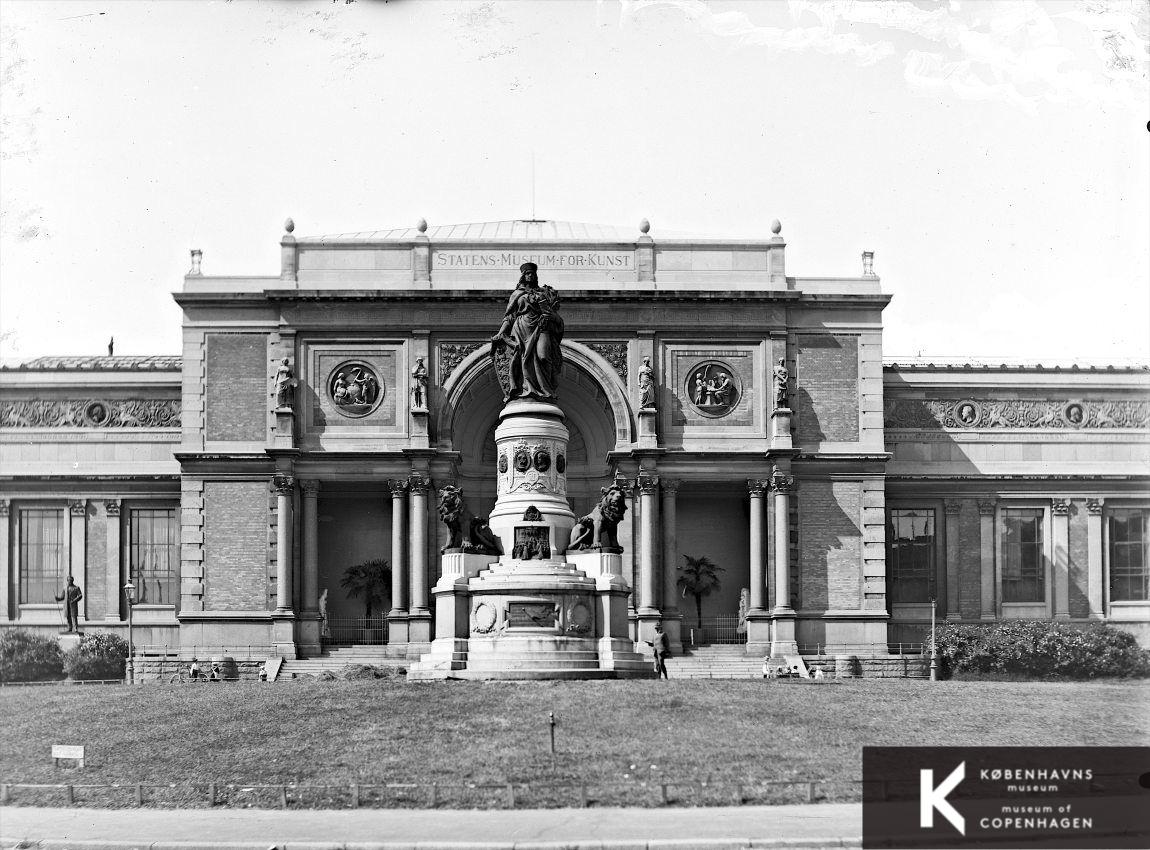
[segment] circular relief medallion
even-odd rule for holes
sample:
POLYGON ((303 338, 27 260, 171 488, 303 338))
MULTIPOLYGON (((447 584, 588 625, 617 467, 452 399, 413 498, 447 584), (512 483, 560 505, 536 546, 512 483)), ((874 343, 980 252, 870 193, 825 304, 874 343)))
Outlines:
POLYGON ((94 400, 87 403, 84 408, 83 413, 85 419, 88 424, 95 426, 100 426, 106 424, 110 417, 110 411, 108 405, 102 401, 94 400))
POLYGON ((514 464, 516 471, 522 473, 527 471, 531 466, 531 457, 526 449, 520 449, 515 452, 514 464))
POLYGON ((972 427, 976 425, 981 418, 981 410, 978 404, 971 400, 965 400, 958 403, 954 409, 954 419, 961 427, 972 427))
POLYGON ((473 620, 474 626, 473 630, 478 633, 489 633, 494 629, 496 622, 497 616, 495 607, 489 603, 485 602, 478 603, 473 611, 473 620))
POLYGON ((536 471, 543 473, 549 470, 551 463, 550 453, 545 449, 542 448, 535 451, 533 458, 533 465, 536 471))
POLYGON ((592 616, 591 611, 587 605, 582 602, 577 602, 571 608, 569 612, 567 632, 581 634, 590 631, 592 623, 592 616))
POLYGON ((508 468, 508 464, 507 455, 501 454, 498 461, 498 471, 502 474, 507 472, 508 468))
POLYGON ((729 414, 738 403, 741 397, 741 384, 733 369, 727 364, 720 361, 706 361, 699 364, 689 372, 684 389, 688 400, 697 412, 708 417, 720 417, 729 414))
POLYGON ((1071 402, 1064 407, 1062 411, 1062 417, 1065 423, 1071 427, 1083 427, 1085 418, 1085 412, 1081 403, 1075 402, 1071 402))
POLYGON ((566 465, 566 460, 565 455, 561 453, 556 458, 556 469, 559 474, 565 473, 566 465))
POLYGON ((362 361, 347 361, 333 369, 328 380, 328 393, 337 410, 343 415, 354 418, 365 417, 376 409, 384 397, 384 389, 374 369, 362 361))

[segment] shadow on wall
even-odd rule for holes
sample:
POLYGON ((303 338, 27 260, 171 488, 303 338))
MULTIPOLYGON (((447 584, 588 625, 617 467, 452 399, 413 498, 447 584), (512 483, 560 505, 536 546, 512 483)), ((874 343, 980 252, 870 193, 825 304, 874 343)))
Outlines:
MULTIPOLYGON (((861 524, 862 484, 856 481, 803 480, 798 488, 799 514, 798 526, 800 567, 797 608, 816 616, 829 610, 860 609, 865 605, 861 571, 863 541, 861 524)), ((820 643, 825 641, 825 622, 816 619, 802 621, 801 643, 820 643)))

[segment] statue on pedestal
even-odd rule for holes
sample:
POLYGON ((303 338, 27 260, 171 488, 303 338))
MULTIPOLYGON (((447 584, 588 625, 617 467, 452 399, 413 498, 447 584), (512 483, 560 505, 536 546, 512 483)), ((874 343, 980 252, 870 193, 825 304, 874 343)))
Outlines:
POLYGON ((83 591, 75 584, 73 576, 68 575, 67 584, 61 594, 55 596, 56 601, 63 602, 67 621, 67 633, 80 633, 78 609, 79 602, 83 597, 83 591))
POLYGON ((526 399, 553 401, 557 398, 557 387, 562 365, 561 343, 565 326, 559 312, 559 297, 553 288, 538 284, 536 263, 522 264, 520 281, 509 299, 502 324, 491 340, 491 355, 498 371, 498 357, 502 355, 508 359, 507 379, 504 385, 505 400, 526 399))
POLYGON ((416 366, 412 369, 411 378, 412 405, 414 409, 422 409, 426 407, 426 400, 428 380, 428 375, 423 357, 418 357, 416 366))
POLYGON ((572 529, 567 551, 596 550, 611 552, 622 552, 617 536, 617 527, 622 520, 627 508, 627 495, 617 486, 613 485, 609 488, 601 488, 602 496, 599 504, 587 515, 579 519, 572 529))
POLYGON ((276 409, 286 408, 290 409, 292 405, 295 385, 289 359, 285 357, 281 361, 277 369, 275 380, 275 405, 276 409))
POLYGON ((502 555, 502 548, 499 540, 491 530, 486 519, 469 515, 464 502, 462 489, 452 485, 446 485, 439 490, 438 512, 441 520, 448 528, 449 539, 441 551, 441 555, 452 551, 470 554, 481 554, 497 556, 502 555), (466 517, 468 521, 468 541, 463 541, 463 522, 466 517))
POLYGON ((653 371, 649 357, 644 357, 642 364, 638 372, 637 381, 638 387, 641 393, 640 408, 655 408, 656 404, 656 398, 653 371))
POLYGON ((773 369, 775 389, 775 408, 789 408, 787 397, 788 392, 789 372, 785 364, 785 358, 779 358, 778 365, 773 369))

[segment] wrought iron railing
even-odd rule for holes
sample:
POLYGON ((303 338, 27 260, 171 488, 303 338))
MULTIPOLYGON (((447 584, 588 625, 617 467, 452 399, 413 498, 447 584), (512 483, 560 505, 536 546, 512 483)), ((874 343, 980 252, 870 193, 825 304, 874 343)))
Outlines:
POLYGON ((370 618, 327 618, 321 622, 321 638, 324 646, 343 646, 373 644, 386 644, 388 640, 388 622, 382 615, 370 618))
POLYGON ((747 643, 746 622, 737 614, 702 617, 701 621, 696 618, 685 617, 682 626, 684 642, 692 646, 711 644, 728 644, 732 645, 747 643))

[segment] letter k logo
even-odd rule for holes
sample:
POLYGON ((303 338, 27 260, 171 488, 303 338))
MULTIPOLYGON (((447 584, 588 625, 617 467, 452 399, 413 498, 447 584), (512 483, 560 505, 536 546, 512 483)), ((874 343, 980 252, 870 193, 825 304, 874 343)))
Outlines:
POLYGON ((962 762, 938 787, 934 787, 934 771, 928 769, 920 770, 920 827, 925 828, 934 828, 934 810, 937 809, 956 829, 960 834, 965 835, 965 819, 946 799, 949 794, 965 778, 965 762, 962 762))

